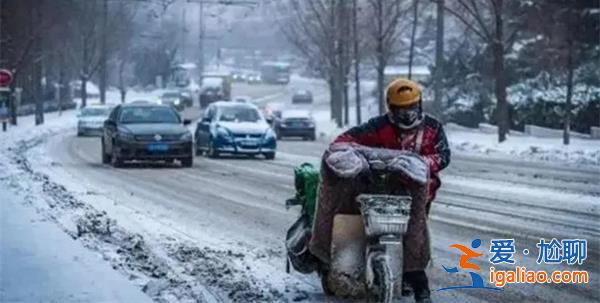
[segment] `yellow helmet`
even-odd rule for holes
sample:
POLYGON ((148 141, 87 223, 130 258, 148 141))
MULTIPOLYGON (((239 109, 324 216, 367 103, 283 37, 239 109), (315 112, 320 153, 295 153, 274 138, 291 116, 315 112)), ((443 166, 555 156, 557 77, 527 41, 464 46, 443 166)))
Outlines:
POLYGON ((399 78, 392 81, 387 87, 386 97, 386 101, 388 106, 392 105, 402 107, 410 106, 420 101, 422 92, 421 87, 417 83, 407 79, 399 78))

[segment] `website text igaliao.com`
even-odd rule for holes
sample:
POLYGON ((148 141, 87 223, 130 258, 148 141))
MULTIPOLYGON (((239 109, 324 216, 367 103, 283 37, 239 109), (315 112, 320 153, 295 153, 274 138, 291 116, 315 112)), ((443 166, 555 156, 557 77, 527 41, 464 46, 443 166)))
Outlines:
POLYGON ((589 275, 587 271, 555 271, 551 272, 543 271, 529 271, 524 267, 518 266, 513 270, 496 270, 494 267, 490 267, 490 275, 489 273, 490 282, 497 287, 503 287, 507 284, 530 284, 543 283, 566 284, 576 284, 578 283, 585 284, 589 282, 589 275))

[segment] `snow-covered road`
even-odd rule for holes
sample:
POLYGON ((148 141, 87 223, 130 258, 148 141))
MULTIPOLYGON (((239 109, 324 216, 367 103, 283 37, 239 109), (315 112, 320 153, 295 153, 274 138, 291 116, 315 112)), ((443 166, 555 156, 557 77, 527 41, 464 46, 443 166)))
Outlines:
MULTIPOLYGON (((61 186, 78 201, 98 211, 103 211, 124 231, 142 236, 146 247, 165 268, 166 275, 173 275, 179 283, 167 283, 143 270, 134 270, 128 262, 118 270, 129 275, 147 274, 131 280, 157 301, 325 301, 317 277, 285 273, 283 239, 285 231, 296 217, 294 212, 285 210, 284 201, 293 195, 293 167, 305 161, 317 163, 328 142, 279 141, 278 157, 273 161, 242 158, 210 159, 198 156, 192 169, 161 165, 132 165, 118 170, 100 163, 100 139, 75 137, 74 124, 49 129, 45 135, 32 137, 18 148, 3 152, 16 175, 3 177, 5 182, 16 183, 21 187, 35 186, 39 173, 61 186)), ((442 265, 456 265, 459 255, 448 246, 453 243, 469 243, 477 237, 486 243, 495 238, 515 238, 518 251, 527 248, 533 252, 540 238, 584 238, 588 240, 588 258, 582 266, 536 265, 537 254, 517 255, 518 265, 538 270, 556 270, 581 269, 590 271, 591 281, 586 285, 562 285, 548 284, 507 286, 503 292, 472 290, 433 293, 434 300, 448 302, 509 302, 535 300, 554 302, 596 302, 600 300, 598 275, 600 271, 600 169, 506 159, 492 159, 479 156, 454 155, 450 167, 442 174, 443 187, 432 209, 433 264, 428 268, 433 289, 471 283, 467 275, 451 275, 443 271, 442 265)), ((307 83, 293 83, 290 87, 264 86, 239 86, 238 94, 288 103, 293 89, 307 83)), ((117 241, 100 241, 96 238, 87 240, 88 246, 102 253, 113 266, 120 263, 117 241)), ((73 230, 73 214, 81 210, 36 205, 52 215, 65 231, 73 230)), ((310 82, 314 95, 324 94, 326 87, 321 83, 310 82)), ((482 266, 482 276, 486 279, 489 262, 482 258, 476 263, 482 266)), ((49 188, 42 182, 38 191, 30 189, 32 196, 49 188)), ((198 112, 187 112, 190 117, 197 116, 198 112)))

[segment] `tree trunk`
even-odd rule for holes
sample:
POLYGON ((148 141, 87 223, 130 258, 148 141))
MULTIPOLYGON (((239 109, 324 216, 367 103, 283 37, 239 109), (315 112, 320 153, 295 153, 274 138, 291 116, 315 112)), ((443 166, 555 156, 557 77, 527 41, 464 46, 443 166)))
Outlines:
POLYGON ((348 81, 344 79, 343 90, 344 112, 344 125, 348 125, 349 123, 349 92, 348 81))
POLYGON ((87 104, 87 78, 85 77, 81 77, 81 85, 80 89, 81 93, 81 108, 85 108, 87 106, 86 102, 87 104))
POLYGON ((376 94, 378 105, 379 110, 379 114, 381 114, 385 113, 386 109, 384 90, 384 84, 385 86, 384 79, 384 75, 385 63, 382 58, 379 58, 379 61, 377 65, 377 94, 376 94))
POLYGON ((508 106, 506 98, 506 86, 504 60, 503 30, 503 14, 502 10, 503 6, 503 0, 495 0, 493 4, 496 6, 495 23, 495 37, 492 45, 493 49, 494 57, 495 89, 495 93, 497 101, 497 112, 498 136, 499 143, 506 140, 506 135, 509 129, 508 112, 508 106))
POLYGON ((353 33, 353 47, 354 61, 355 83, 355 93, 356 115, 356 123, 357 125, 361 124, 361 108, 360 71, 360 61, 359 44, 359 40, 357 26, 357 0, 353 0, 353 5, 352 9, 353 13, 352 23, 353 33))
MULTIPOLYGON (((10 100, 9 108, 10 114, 10 124, 14 126, 17 126, 17 99, 16 84, 17 83, 13 82, 10 87, 11 87, 10 100)), ((15 79, 16 81, 16 77, 15 75, 15 79)))
POLYGON ((118 76, 118 78, 119 84, 118 84, 121 96, 121 103, 125 103, 126 89, 123 76, 125 64, 125 60, 122 58, 119 63, 118 76))
POLYGON ((443 120, 442 113, 442 86, 442 80, 444 60, 444 0, 438 0, 437 3, 436 30, 436 50, 435 59, 434 82, 434 94, 433 107, 434 115, 443 120))
POLYGON ((409 60, 408 73, 408 79, 412 79, 412 68, 414 56, 414 47, 415 41, 416 31, 418 20, 418 6, 419 0, 414 0, 413 16, 413 20, 411 36, 410 41, 409 60))
MULTIPOLYGON (((41 81, 42 77, 42 58, 41 60, 42 52, 42 36, 40 35, 34 39, 32 64, 31 68, 32 94, 31 94, 35 103, 35 125, 39 125, 43 124, 44 118, 43 98, 41 81)), ((41 10, 38 6, 34 5, 32 0, 29 1, 32 8, 30 11, 30 31, 32 31, 35 26, 42 23, 42 15, 41 10)), ((34 36, 34 32, 30 32, 30 36, 34 36)))
POLYGON ((100 63, 99 87, 100 99, 100 103, 105 104, 106 99, 107 77, 107 33, 108 4, 108 0, 103 0, 102 24, 102 28, 100 58, 101 62, 100 63))
POLYGON ((343 84, 340 73, 340 69, 336 67, 335 85, 333 99, 334 107, 335 111, 335 115, 334 119, 336 122, 337 127, 341 128, 343 125, 343 117, 342 113, 343 109, 343 84))
POLYGON ((383 3, 379 2, 376 7, 377 21, 377 26, 376 51, 375 49, 377 61, 376 63, 377 77, 377 99, 379 111, 379 114, 383 114, 386 110, 386 106, 384 100, 384 88, 385 82, 384 75, 384 71, 386 64, 386 59, 383 53, 384 52, 383 45, 384 41, 383 16, 383 3))
POLYGON ((568 71, 567 80, 567 91, 565 109, 564 119, 563 142, 564 145, 570 145, 570 130, 571 118, 572 96, 573 80, 574 76, 573 55, 573 39, 568 37, 568 48, 567 67, 568 71))
POLYGON ((330 118, 331 120, 335 120, 335 88, 336 90, 335 84, 334 75, 330 75, 329 78, 328 82, 330 103, 330 118))

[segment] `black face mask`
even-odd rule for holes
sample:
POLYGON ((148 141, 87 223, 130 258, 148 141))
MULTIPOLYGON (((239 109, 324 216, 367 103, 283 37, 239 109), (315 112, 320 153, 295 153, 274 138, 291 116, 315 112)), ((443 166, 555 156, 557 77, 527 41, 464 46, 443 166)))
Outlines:
POLYGON ((390 118, 393 123, 399 127, 403 129, 409 129, 419 125, 422 118, 422 114, 421 109, 419 105, 408 107, 390 107, 390 118))

